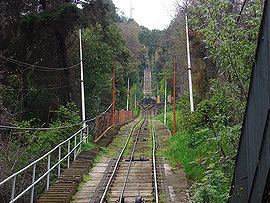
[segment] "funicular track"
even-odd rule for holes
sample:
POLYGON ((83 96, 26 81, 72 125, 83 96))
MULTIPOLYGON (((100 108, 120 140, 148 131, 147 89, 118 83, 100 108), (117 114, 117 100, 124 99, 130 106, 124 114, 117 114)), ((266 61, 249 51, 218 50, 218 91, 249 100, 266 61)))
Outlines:
POLYGON ((151 116, 151 109, 148 108, 144 110, 140 120, 133 125, 124 146, 117 159, 115 158, 108 171, 106 179, 98 192, 97 198, 91 200, 90 202, 123 202, 127 203, 132 202, 158 202, 158 187, 155 157, 155 139, 151 116))

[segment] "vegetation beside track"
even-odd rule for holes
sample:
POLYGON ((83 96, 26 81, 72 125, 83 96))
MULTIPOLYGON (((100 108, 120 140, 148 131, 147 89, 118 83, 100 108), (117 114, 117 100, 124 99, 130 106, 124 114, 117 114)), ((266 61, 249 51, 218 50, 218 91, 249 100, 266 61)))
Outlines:
MULTIPOLYGON (((170 138, 168 147, 163 154, 176 166, 182 165, 184 168, 188 178, 192 181, 191 190, 191 197, 194 202, 223 202, 227 201, 231 184, 231 180, 233 173, 234 163, 237 151, 240 131, 241 126, 237 123, 233 122, 234 118, 230 113, 230 109, 233 102, 231 99, 221 96, 216 95, 210 99, 203 101, 197 105, 195 112, 191 113, 183 107, 188 105, 188 97, 182 97, 180 102, 178 104, 176 134, 170 138)), ((167 125, 173 133, 173 113, 170 107, 167 116, 167 125)), ((163 122, 164 113, 156 117, 163 122)))

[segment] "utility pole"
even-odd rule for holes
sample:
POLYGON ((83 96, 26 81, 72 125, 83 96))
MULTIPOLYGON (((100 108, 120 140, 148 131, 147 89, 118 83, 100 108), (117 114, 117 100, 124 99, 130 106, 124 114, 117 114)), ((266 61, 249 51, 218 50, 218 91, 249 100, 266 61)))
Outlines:
POLYGON ((158 96, 158 83, 157 86, 157 94, 156 99, 158 96))
POLYGON ((133 8, 132 0, 130 0, 130 19, 133 19, 133 14, 132 16, 133 8))
POLYGON ((136 98, 136 91, 135 94, 135 109, 137 109, 136 98))
POLYGON ((167 99, 167 80, 165 77, 165 88, 164 103, 164 124, 166 124, 166 113, 167 99))
POLYGON ((129 109, 129 76, 128 78, 128 87, 127 92, 128 90, 127 97, 127 112, 129 109))
POLYGON ((83 59, 82 42, 81 29, 79 29, 79 33, 80 47, 80 58, 81 74, 81 94, 82 110, 82 120, 83 128, 86 127, 86 121, 85 123, 86 118, 85 113, 85 102, 84 87, 84 83, 83 66, 83 59))
POLYGON ((176 134, 176 58, 174 61, 174 86, 173 90, 174 98, 174 111, 173 115, 174 119, 174 134, 176 134))
POLYGON ((112 80, 112 125, 114 125, 115 121, 115 115, 114 117, 115 113, 115 83, 116 69, 115 65, 113 65, 113 69, 112 80))
POLYGON ((190 100, 190 107, 192 113, 194 110, 193 98, 192 83, 191 68, 190 54, 189 41, 188 26, 188 21, 187 14, 185 14, 186 24, 186 32, 187 46, 187 50, 188 66, 188 72, 189 84, 190 100))

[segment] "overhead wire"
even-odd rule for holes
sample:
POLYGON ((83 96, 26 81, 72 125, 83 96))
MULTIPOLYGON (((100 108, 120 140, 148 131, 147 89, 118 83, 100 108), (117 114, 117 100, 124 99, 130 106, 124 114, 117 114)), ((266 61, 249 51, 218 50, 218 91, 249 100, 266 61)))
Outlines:
MULTIPOLYGON (((95 120, 97 118, 95 117, 93 118, 88 120, 82 121, 78 123, 73 124, 65 126, 61 126, 52 128, 29 128, 19 127, 3 125, 0 125, 0 129, 3 128, 1 129, 5 129, 22 130, 35 130, 39 131, 48 130, 63 129, 72 127, 80 125, 84 122, 87 123, 95 120)), ((104 112, 99 115, 100 116, 104 115, 112 106, 113 102, 104 112)))
POLYGON ((243 11, 246 4, 247 0, 244 1, 239 14, 237 18, 236 23, 238 23, 241 17, 243 11))
POLYGON ((54 87, 42 88, 24 88, 18 89, 20 88, 15 89, 17 88, 11 88, 5 90, 8 90, 23 91, 36 91, 49 90, 60 89, 62 88, 74 86, 80 84, 78 81, 77 83, 75 83, 67 85, 54 87))
POLYGON ((63 68, 57 68, 42 66, 37 65, 33 64, 31 64, 20 61, 7 57, 6 57, 2 55, 0 55, 0 58, 11 63, 24 67, 29 68, 29 67, 33 67, 40 71, 58 71, 70 69, 74 68, 80 65, 80 63, 67 67, 63 68))

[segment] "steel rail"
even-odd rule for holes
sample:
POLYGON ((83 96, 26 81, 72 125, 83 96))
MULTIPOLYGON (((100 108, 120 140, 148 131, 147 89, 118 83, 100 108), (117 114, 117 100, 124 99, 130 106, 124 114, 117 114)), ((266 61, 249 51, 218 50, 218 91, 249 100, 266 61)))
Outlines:
POLYGON ((135 142, 134 144, 130 158, 128 169, 126 175, 125 180, 121 193, 119 200, 120 203, 121 203, 123 199, 126 186, 130 170, 133 158, 133 157, 135 150, 138 139, 139 133, 140 135, 141 128, 144 123, 146 119, 146 117, 145 115, 143 122, 141 124, 136 136, 135 142))
POLYGON ((155 139, 155 133, 154 131, 155 129, 152 122, 152 118, 151 120, 152 128, 152 135, 153 149, 152 156, 153 154, 152 160, 153 162, 154 176, 155 191, 156 203, 160 202, 158 200, 158 187, 157 178, 156 167, 155 152, 156 148, 155 139))
POLYGON ((124 152, 127 146, 131 136, 135 127, 136 126, 140 123, 142 119, 140 120, 136 123, 133 125, 131 129, 128 137, 126 141, 125 145, 122 150, 116 162, 114 169, 108 182, 106 186, 102 196, 100 200, 100 203, 103 203, 104 199, 105 201, 106 195, 107 193, 113 178, 114 178, 114 176, 118 167, 119 163, 122 158, 124 152))

